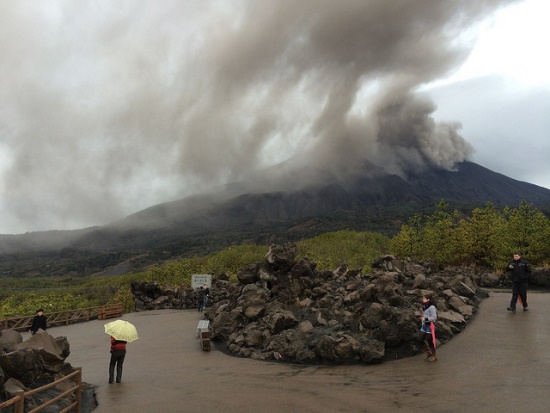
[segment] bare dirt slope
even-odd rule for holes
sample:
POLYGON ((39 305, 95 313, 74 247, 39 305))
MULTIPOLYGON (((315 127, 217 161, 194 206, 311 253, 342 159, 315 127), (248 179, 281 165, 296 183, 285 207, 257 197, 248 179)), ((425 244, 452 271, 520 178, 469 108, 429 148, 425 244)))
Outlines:
POLYGON ((54 336, 67 335, 72 352, 67 361, 74 366, 83 366, 84 381, 98 385, 97 391, 99 406, 93 413, 206 412, 316 412, 447 412, 548 412, 550 381, 550 294, 529 293, 530 311, 513 314, 506 311, 510 294, 493 292, 482 304, 477 318, 459 335, 438 350, 439 360, 436 364, 425 362, 422 356, 375 365, 335 366, 298 366, 270 363, 227 356, 215 348, 210 352, 203 352, 194 334, 200 315, 195 311, 167 310, 128 314, 124 317, 138 327, 141 339, 129 345, 122 384, 107 384, 107 370, 109 358, 109 339, 103 331, 103 320, 64 327, 51 328, 48 332, 54 336))

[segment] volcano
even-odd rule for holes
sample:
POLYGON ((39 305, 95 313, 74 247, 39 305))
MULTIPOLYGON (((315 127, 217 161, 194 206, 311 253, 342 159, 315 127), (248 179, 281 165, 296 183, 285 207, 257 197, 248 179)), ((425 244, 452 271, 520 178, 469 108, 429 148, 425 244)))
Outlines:
POLYGON ((437 168, 427 169, 420 173, 406 176, 365 174, 359 173, 345 180, 337 178, 326 180, 321 184, 311 184, 298 190, 270 192, 246 192, 235 195, 229 191, 186 198, 182 200, 157 205, 132 215, 120 221, 87 234, 78 241, 77 245, 82 248, 98 247, 106 249, 144 248, 175 243, 184 238, 193 237, 219 237, 225 234, 236 242, 248 241, 261 242, 280 242, 310 236, 329 231, 343 229, 379 231, 390 235, 398 231, 401 224, 416 212, 431 213, 436 204, 443 200, 453 207, 466 213, 489 202, 499 207, 507 206, 516 207, 524 200, 545 212, 550 212, 550 190, 528 183, 515 180, 471 162, 462 162, 452 171, 437 168))
POLYGON ((326 173, 321 183, 310 183, 298 189, 271 191, 256 187, 254 192, 245 190, 246 183, 233 184, 213 193, 192 196, 181 200, 152 206, 109 225, 73 231, 56 231, 0 236, 0 252, 4 257, 2 267, 16 268, 19 262, 28 269, 30 260, 36 262, 36 272, 41 273, 47 260, 49 268, 54 268, 53 261, 66 262, 54 274, 65 274, 67 264, 78 274, 96 273, 112 267, 120 273, 146 267, 152 263, 179 257, 205 254, 236 244, 248 242, 259 244, 278 243, 296 240, 343 229, 380 232, 390 236, 398 232, 401 225, 416 213, 432 213, 436 204, 443 200, 453 209, 466 213, 489 202, 498 207, 516 207, 524 200, 549 215, 550 211, 550 189, 515 180, 471 162, 462 162, 452 171, 434 168, 405 176, 378 174, 361 170, 345 179, 326 173))

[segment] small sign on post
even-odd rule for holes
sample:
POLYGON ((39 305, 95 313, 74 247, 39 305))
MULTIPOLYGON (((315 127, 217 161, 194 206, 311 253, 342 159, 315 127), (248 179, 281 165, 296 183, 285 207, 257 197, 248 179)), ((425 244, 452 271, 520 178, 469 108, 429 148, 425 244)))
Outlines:
POLYGON ((202 285, 206 284, 209 289, 211 286, 211 281, 212 275, 210 274, 193 274, 192 277, 192 281, 191 286, 194 290, 201 287, 202 285))

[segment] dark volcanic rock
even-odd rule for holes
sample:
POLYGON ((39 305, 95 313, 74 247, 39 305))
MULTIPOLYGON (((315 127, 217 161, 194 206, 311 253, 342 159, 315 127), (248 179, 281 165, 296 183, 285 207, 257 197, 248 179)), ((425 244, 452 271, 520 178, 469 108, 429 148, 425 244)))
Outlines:
POLYGON ((44 332, 32 336, 27 340, 16 345, 13 351, 0 355, 0 366, 7 376, 21 381, 26 385, 31 385, 42 373, 47 372, 51 374, 60 372, 64 365, 64 361, 70 353, 69 349, 69 345, 65 337, 59 337, 55 338, 44 332))
POLYGON ((18 332, 14 330, 4 330, 0 332, 0 354, 7 353, 15 350, 17 345, 22 342, 22 335, 18 332))
MULTIPOLYGON (((477 271, 473 268, 452 268, 442 269, 429 263, 422 265, 388 255, 375 260, 370 271, 363 274, 361 269, 351 269, 344 263, 333 271, 318 271, 316 263, 306 258, 296 259, 294 245, 288 244, 281 246, 272 245, 263 261, 240 270, 237 284, 229 283, 227 273, 214 276, 205 316, 211 321, 213 340, 223 343, 229 352, 237 356, 297 363, 341 363, 378 362, 385 359, 410 356, 419 353, 419 343, 415 340, 419 329, 420 304, 422 295, 429 292, 434 296, 440 316, 436 324, 438 344, 444 344, 463 329, 476 313, 479 304, 488 294, 478 286, 503 288, 509 281, 505 277, 486 270, 477 271)), ((154 283, 132 284, 137 309, 196 308, 198 297, 194 290, 183 288, 164 288, 154 283)), ((550 277, 547 269, 534 268, 531 282, 543 285, 550 277)))
POLYGON ((279 247, 272 245, 265 261, 248 267, 241 272, 244 283, 236 286, 226 298, 215 303, 205 314, 211 321, 213 339, 224 342, 230 352, 237 356, 297 363, 374 363, 389 358, 409 356, 420 351, 417 339, 422 295, 428 293, 434 295, 440 315, 437 326, 439 344, 445 343, 464 328, 473 315, 485 293, 478 290, 473 271, 462 269, 439 271, 389 256, 378 259, 370 274, 362 274, 360 270, 350 270, 344 263, 336 271, 316 271, 316 264, 305 258, 295 261, 294 245, 290 244, 279 247), (271 258, 276 250, 278 259, 271 258))
MULTIPOLYGON (((15 396, 20 389, 27 391, 46 385, 75 371, 71 364, 64 362, 70 353, 70 347, 66 337, 52 337, 46 332, 35 334, 25 341, 21 341, 19 336, 3 330, 2 335, 11 339, 10 343, 4 347, 12 349, 0 355, 0 400, 5 400, 15 396)), ((62 392, 75 386, 75 381, 66 381, 50 389, 38 392, 25 398, 25 411, 29 411, 59 396, 62 392)), ((97 405, 95 394, 95 388, 87 383, 83 383, 81 412, 90 413, 97 405)), ((50 413, 62 411, 75 401, 76 396, 73 394, 54 402, 40 411, 50 413)))

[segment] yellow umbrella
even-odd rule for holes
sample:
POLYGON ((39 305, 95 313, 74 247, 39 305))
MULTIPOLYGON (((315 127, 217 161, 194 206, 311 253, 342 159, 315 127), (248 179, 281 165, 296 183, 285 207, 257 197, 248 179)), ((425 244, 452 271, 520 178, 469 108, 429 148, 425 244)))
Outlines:
POLYGON ((105 333, 113 337, 117 340, 129 342, 135 341, 139 338, 136 327, 128 321, 122 320, 115 320, 117 321, 110 322, 104 325, 105 329, 105 333))

